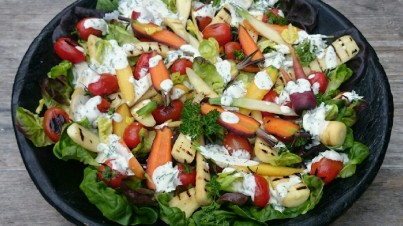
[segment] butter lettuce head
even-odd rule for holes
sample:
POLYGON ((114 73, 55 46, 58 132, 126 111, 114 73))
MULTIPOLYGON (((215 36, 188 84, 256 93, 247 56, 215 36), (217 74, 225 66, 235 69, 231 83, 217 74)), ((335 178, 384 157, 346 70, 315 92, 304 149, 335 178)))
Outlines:
POLYGON ((201 57, 196 57, 194 60, 193 65, 193 69, 197 75, 198 75, 206 82, 209 87, 213 89, 216 93, 220 95, 222 94, 225 87, 224 86, 224 81, 217 71, 215 66, 213 64, 201 57))

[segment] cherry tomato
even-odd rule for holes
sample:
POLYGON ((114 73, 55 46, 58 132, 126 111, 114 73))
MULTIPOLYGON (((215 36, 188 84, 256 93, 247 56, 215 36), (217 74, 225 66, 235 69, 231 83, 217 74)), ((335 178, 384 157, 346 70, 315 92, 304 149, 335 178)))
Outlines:
POLYGON ((136 11, 132 11, 131 18, 133 20, 135 20, 139 18, 141 14, 141 13, 136 11))
MULTIPOLYGON (((275 103, 275 101, 278 96, 278 95, 275 91, 271 90, 263 97, 264 102, 265 101, 266 101, 270 102, 275 103)), ((261 112, 262 116, 263 117, 272 116, 276 115, 274 113, 266 112, 261 112)))
POLYGON ((54 142, 57 142, 60 138, 60 136, 62 132, 63 125, 69 122, 69 117, 68 115, 62 108, 58 107, 54 107, 47 109, 44 115, 43 126, 45 134, 54 142))
POLYGON ((197 16, 196 19, 198 26, 199 30, 202 31, 211 23, 212 19, 211 17, 205 16, 206 17, 201 16, 197 16))
POLYGON ((343 166, 343 162, 341 161, 332 160, 327 158, 323 157, 320 161, 316 162, 311 165, 311 169, 310 173, 311 175, 315 175, 321 178, 324 182, 326 184, 330 183, 339 173, 342 170, 343 166))
POLYGON ((115 76, 111 74, 101 74, 99 80, 96 82, 92 83, 88 85, 88 89, 91 94, 95 96, 99 95, 100 96, 107 96, 111 94, 116 93, 119 89, 118 81, 117 80, 116 76, 115 76))
POLYGON ((148 73, 149 73, 149 59, 151 58, 152 54, 150 53, 145 53, 141 54, 137 62, 133 71, 133 75, 136 80, 138 80, 143 77, 148 73))
POLYGON ((69 38, 62 37, 58 39, 57 39, 55 43, 54 44, 54 49, 56 53, 61 59, 70 61, 71 62, 75 64, 83 62, 85 59, 85 54, 78 48, 81 48, 76 42, 69 38))
POLYGON ((127 146, 131 149, 132 149, 138 146, 138 143, 139 145, 141 141, 140 132, 144 127, 143 125, 137 122, 133 122, 127 127, 126 128, 123 135, 123 139, 127 146))
POLYGON ((171 71, 171 73, 179 72, 182 75, 186 74, 186 68, 192 68, 193 63, 189 60, 184 58, 179 59, 175 60, 170 69, 171 71))
POLYGON ((216 39, 220 46, 224 46, 227 43, 231 41, 232 37, 230 25, 229 25, 226 23, 215 23, 217 24, 212 24, 208 26, 202 31, 203 37, 205 39, 207 39, 211 37, 216 39))
POLYGON ((267 205, 270 198, 268 183, 265 178, 257 174, 254 174, 256 185, 254 198, 253 202, 255 206, 263 208, 264 207, 267 205))
POLYGON ((93 27, 85 28, 84 24, 87 19, 94 19, 92 18, 83 18, 85 19, 81 19, 77 24, 76 27, 80 38, 84 40, 88 40, 88 38, 91 34, 99 37, 102 36, 102 31, 97 29, 91 28, 93 27))
POLYGON ((111 104, 110 103, 109 101, 104 98, 102 98, 101 101, 101 103, 97 105, 98 110, 103 113, 104 113, 108 112, 108 108, 109 109, 111 104))
POLYGON ((224 49, 226 56, 227 59, 236 60, 236 54, 235 56, 234 51, 239 51, 237 52, 243 53, 242 50, 241 46, 239 42, 229 42, 224 45, 224 49))
POLYGON ((178 177, 181 182, 183 186, 187 187, 190 185, 195 186, 196 176, 196 172, 195 168, 189 165, 182 164, 178 164, 178 167, 179 173, 178 177))
POLYGON ((107 185, 112 188, 116 188, 120 187, 122 180, 126 177, 125 175, 120 173, 115 170, 112 169, 112 165, 109 159, 107 161, 99 166, 97 176, 99 180, 101 180, 107 185))
POLYGON ((248 152, 251 157, 252 155, 252 147, 249 141, 246 137, 240 136, 236 134, 232 133, 229 133, 225 135, 223 143, 225 148, 229 151, 230 155, 232 155, 233 151, 238 150, 244 150, 248 152))
POLYGON ((319 93, 324 93, 326 91, 328 84, 328 82, 325 73, 321 72, 313 72, 315 73, 311 73, 308 77, 308 81, 309 80, 311 85, 312 85, 313 87, 316 82, 319 86, 319 93))
POLYGON ((166 107, 162 106, 160 106, 152 112, 152 114, 157 123, 157 124, 161 124, 165 122, 170 119, 174 121, 180 119, 181 113, 184 106, 184 104, 179 100, 173 100, 170 105, 166 107))

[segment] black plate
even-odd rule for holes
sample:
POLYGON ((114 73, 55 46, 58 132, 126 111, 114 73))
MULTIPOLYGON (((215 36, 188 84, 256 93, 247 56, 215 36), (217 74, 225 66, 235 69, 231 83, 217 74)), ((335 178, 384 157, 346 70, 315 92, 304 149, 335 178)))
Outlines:
MULTIPOLYGON (((12 113, 15 132, 19 148, 26 167, 32 179, 44 198, 71 222, 81 225, 114 225, 114 223, 107 220, 96 207, 88 202, 86 196, 78 189, 82 178, 84 166, 78 162, 72 161, 65 162, 54 157, 50 147, 46 148, 36 148, 20 133, 15 129, 15 115, 17 106, 21 106, 32 111, 36 109, 40 94, 39 81, 45 76, 52 66, 58 63, 58 58, 54 53, 51 38, 52 33, 64 13, 76 6, 94 7, 96 1, 88 0, 81 0, 69 6, 60 13, 47 25, 33 42, 28 50, 21 63, 14 82, 12 101, 12 113)), ((364 43, 368 49, 369 56, 366 74, 355 81, 353 88, 368 101, 369 107, 356 124, 354 128, 356 139, 368 145, 370 149, 370 157, 358 167, 357 172, 353 177, 342 180, 337 180, 325 187, 323 197, 319 204, 311 211, 304 215, 299 216, 293 219, 273 221, 278 225, 322 225, 333 221, 351 206, 353 202, 357 200, 374 179, 383 161, 390 137, 393 120, 393 101, 388 80, 375 52, 368 42, 363 38, 364 43)), ((312 0, 313 6, 319 10, 319 23, 315 33, 330 34, 334 32, 354 27, 345 17, 323 2, 312 0)))

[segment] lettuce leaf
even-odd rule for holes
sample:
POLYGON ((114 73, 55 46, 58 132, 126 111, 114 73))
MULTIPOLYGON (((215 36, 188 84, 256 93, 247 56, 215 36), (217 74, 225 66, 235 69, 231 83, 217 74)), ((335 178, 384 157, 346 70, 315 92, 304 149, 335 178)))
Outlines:
POLYGON ((84 192, 90 202, 96 206, 102 212, 104 216, 110 220, 118 223, 124 225, 128 225, 153 224, 157 221, 158 217, 157 211, 150 207, 140 207, 131 205, 125 196, 117 193, 115 189, 109 188, 103 181, 98 181, 97 176, 97 169, 91 167, 87 167, 84 171, 84 176, 83 180, 80 185, 80 189, 84 192))
POLYGON ((223 79, 218 73, 215 66, 201 57, 196 57, 194 60, 193 65, 193 69, 197 75, 198 75, 206 82, 209 87, 213 89, 216 93, 220 95, 223 93, 224 87, 224 81, 223 79))
POLYGON ((136 38, 135 38, 133 34, 126 30, 124 26, 112 24, 108 24, 108 28, 109 32, 106 37, 107 40, 116 40, 121 47, 124 44, 134 43, 138 43, 140 41, 136 38))
POLYGON ((97 0, 97 2, 96 9, 101 10, 117 10, 119 2, 119 0, 97 0))
POLYGON ((209 38, 201 41, 198 49, 200 53, 201 56, 205 59, 214 64, 217 62, 217 58, 219 55, 219 43, 213 38, 209 38))
POLYGON ((56 106, 60 107, 67 111, 69 107, 70 103, 70 98, 73 91, 73 87, 70 82, 68 78, 70 75, 67 77, 63 76, 59 76, 54 79, 46 78, 41 81, 40 85, 42 98, 44 103, 47 108, 50 108, 56 106))
POLYGON ((28 110, 21 107, 16 108, 16 125, 19 131, 24 134, 24 136, 30 140, 36 147, 40 147, 47 146, 53 144, 53 143, 46 135, 44 131, 43 124, 43 117, 41 117, 36 114, 35 114, 28 110))
POLYGON ((302 158, 299 156, 293 153, 289 152, 284 152, 279 155, 271 159, 270 159, 268 163, 275 166, 289 166, 302 162, 302 158))
POLYGON ((66 161, 71 159, 76 160, 77 160, 86 164, 97 166, 99 165, 95 158, 97 154, 93 152, 89 151, 77 144, 69 137, 67 133, 67 129, 70 124, 64 128, 59 141, 54 145, 53 151, 54 155, 58 158, 66 161))
POLYGON ((337 89, 341 86, 341 84, 347 80, 352 76, 353 72, 351 69, 346 66, 346 64, 341 64, 330 74, 328 86, 323 96, 329 99, 334 96, 334 95, 339 93, 337 89))
POLYGON ((156 196, 160 209, 160 218, 167 224, 173 226, 184 226, 188 225, 188 221, 183 211, 176 207, 170 207, 169 205, 169 201, 171 198, 169 194, 167 193, 163 193, 157 196, 156 196))
POLYGON ((73 66, 73 63, 69 61, 65 60, 62 60, 59 64, 52 67, 48 74, 47 74, 49 78, 53 78, 53 79, 58 77, 62 75, 66 77, 73 66))
POLYGON ((346 178, 351 176, 355 173, 357 165, 361 163, 368 157, 369 153, 369 148, 365 145, 359 142, 355 141, 351 148, 348 150, 348 154, 349 160, 343 167, 341 171, 338 175, 338 177, 342 178, 346 178))
POLYGON ((177 11, 176 6, 176 0, 162 0, 167 6, 169 10, 173 12, 174 13, 178 12, 177 11))

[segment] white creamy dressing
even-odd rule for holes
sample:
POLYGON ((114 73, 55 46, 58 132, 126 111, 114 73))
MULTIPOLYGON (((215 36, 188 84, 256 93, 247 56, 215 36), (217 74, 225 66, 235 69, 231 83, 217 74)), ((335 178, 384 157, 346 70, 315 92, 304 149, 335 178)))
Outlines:
POLYGON ((229 61, 227 60, 221 60, 223 61, 218 61, 215 65, 216 69, 218 73, 222 78, 225 86, 228 84, 231 79, 231 65, 229 61))
POLYGON ((167 52, 167 56, 164 61, 165 65, 168 67, 170 67, 173 63, 174 61, 178 59, 183 58, 187 59, 193 62, 194 58, 201 55, 200 54, 199 51, 191 45, 185 44, 180 47, 180 49, 176 50, 171 50, 167 52))
POLYGON ((92 126, 96 127, 97 122, 97 118, 98 118, 104 115, 104 113, 103 113, 98 110, 97 105, 101 103, 102 99, 101 96, 95 96, 91 98, 90 98, 86 96, 81 96, 79 100, 79 104, 73 107, 73 111, 74 119, 75 121, 79 121, 83 120, 87 118, 92 126))
POLYGON ((264 54, 265 60, 263 66, 265 67, 272 66, 278 69, 281 67, 286 60, 286 58, 283 53, 275 51, 274 51, 264 54))
POLYGON ((158 63, 162 60, 162 56, 160 55, 156 55, 154 56, 149 59, 149 68, 152 68, 158 65, 158 63))
POLYGON ((289 95, 291 95, 295 93, 303 93, 309 91, 311 91, 311 85, 309 81, 310 80, 304 79, 297 79, 297 81, 296 82, 292 81, 289 81, 286 86, 285 89, 289 95))
POLYGON ((240 98, 245 96, 247 92, 247 89, 245 89, 243 82, 240 80, 233 82, 228 88, 224 90, 223 96, 225 96, 235 98, 240 98))
POLYGON ((254 80, 254 82, 257 87, 262 90, 269 90, 272 88, 273 84, 273 82, 271 78, 267 72, 266 70, 262 70, 264 71, 260 71, 255 75, 254 80))
POLYGON ((316 83, 312 84, 311 88, 314 94, 317 95, 319 92, 320 88, 320 84, 318 82, 314 82, 316 83))
POLYGON ((141 13, 138 19, 137 20, 142 23, 153 23, 160 26, 163 24, 163 20, 165 17, 174 18, 178 19, 178 15, 171 12, 168 8, 166 4, 161 0, 151 0, 153 1, 145 0, 120 0, 119 3, 118 10, 123 17, 131 18, 132 13, 133 11, 141 13))
POLYGON ((250 154, 247 150, 241 149, 235 149, 237 150, 233 150, 231 154, 234 157, 241 159, 251 159, 251 155, 250 154))
POLYGON ((225 111, 220 114, 220 119, 224 122, 230 124, 234 124, 238 123, 240 119, 239 118, 237 115, 229 111, 225 111))
POLYGON ((283 90, 278 97, 275 98, 275 103, 279 105, 283 105, 289 102, 290 102, 290 95, 286 89, 284 88, 283 90))
POLYGON ((233 102, 233 98, 229 96, 222 96, 221 99, 221 105, 224 106, 231 106, 231 105, 233 102))
POLYGON ((361 96, 353 90, 350 92, 345 92, 342 94, 342 98, 346 100, 351 103, 355 101, 363 99, 363 96, 361 96))
POLYGON ((85 61, 77 64, 74 64, 73 69, 72 68, 74 78, 73 83, 75 86, 75 88, 79 87, 83 88, 88 87, 89 84, 96 82, 100 79, 100 75, 95 71, 90 68, 88 64, 85 61))
POLYGON ((208 4, 203 5, 200 9, 199 9, 193 12, 195 17, 199 16, 202 17, 208 17, 213 18, 217 9, 213 7, 212 3, 208 4))
POLYGON ((198 148, 200 152, 206 159, 210 159, 214 161, 217 165, 223 168, 227 167, 231 165, 242 166, 250 166, 257 165, 260 163, 259 162, 251 160, 244 159, 240 159, 236 157, 229 155, 229 154, 228 150, 224 147, 220 145, 212 144, 208 144, 210 145, 203 146, 199 146, 198 148))
POLYGON ((128 149, 118 141, 122 138, 114 134, 108 135, 108 143, 101 143, 97 146, 98 154, 95 160, 99 163, 103 163, 108 160, 110 160, 112 169, 117 171, 122 174, 130 176, 135 174, 129 169, 129 161, 133 156, 129 149, 128 149))
POLYGON ((173 83, 171 79, 167 79, 163 80, 160 84, 161 89, 166 92, 169 93, 171 90, 173 86, 173 83))
POLYGON ((225 6, 230 12, 231 16, 231 20, 230 25, 234 27, 238 27, 243 21, 243 18, 237 13, 236 8, 237 7, 241 8, 246 9, 250 8, 253 2, 252 0, 224 0, 226 1, 222 1, 220 7, 218 8, 221 8, 225 6))
POLYGON ((313 163, 318 162, 323 158, 325 158, 336 161, 340 161, 344 163, 342 164, 346 164, 349 160, 348 155, 345 153, 339 153, 333 150, 327 150, 323 152, 320 152, 316 157, 311 160, 305 162, 306 168, 304 171, 306 173, 310 173, 311 169, 313 163))
POLYGON ((155 169, 152 176, 152 180, 154 183, 156 187, 156 192, 170 192, 175 190, 177 186, 182 184, 178 178, 179 172, 177 166, 173 167, 172 162, 168 162, 165 164, 160 166, 155 169))
POLYGON ((305 31, 302 30, 298 32, 298 39, 295 44, 303 42, 304 40, 308 40, 310 43, 310 47, 309 51, 314 54, 319 58, 321 58, 324 56, 326 48, 328 47, 327 43, 325 39, 326 37, 325 35, 317 34, 309 34, 305 31))
POLYGON ((251 198, 253 202, 255 194, 256 186, 256 181, 254 175, 251 173, 240 172, 236 172, 236 169, 235 169, 231 167, 227 167, 223 169, 222 174, 231 174, 231 177, 240 178, 234 180, 231 185, 231 192, 237 192, 245 195, 251 197, 251 198))
POLYGON ((327 126, 329 122, 325 120, 326 114, 326 106, 322 103, 321 105, 316 108, 312 110, 307 111, 303 116, 303 128, 308 132, 311 134, 313 139, 319 140, 322 133, 327 126))
POLYGON ((93 28, 94 29, 101 31, 103 36, 107 34, 108 34, 108 26, 105 20, 104 19, 94 18, 90 18, 85 20, 83 25, 85 29, 93 28))
POLYGON ((325 56, 326 68, 327 69, 331 69, 336 68, 338 64, 337 59, 336 53, 334 47, 330 45, 326 50, 325 56))
POLYGON ((262 10, 266 9, 271 8, 279 1, 277 0, 259 0, 255 1, 252 7, 254 9, 258 10, 262 10))

